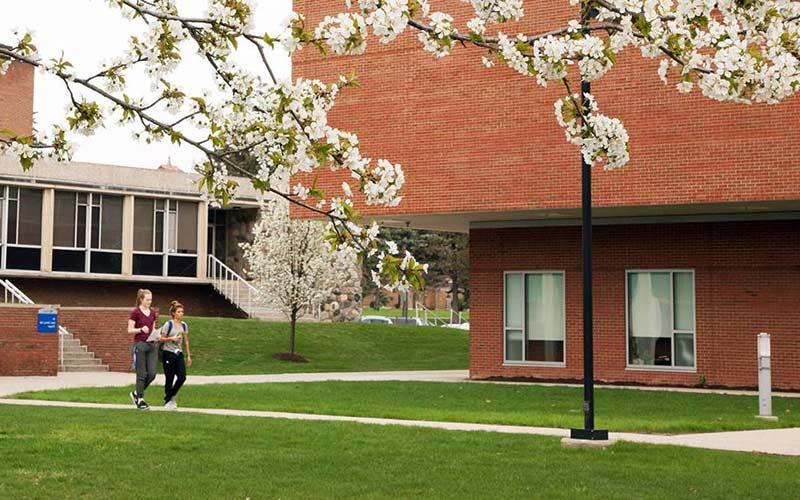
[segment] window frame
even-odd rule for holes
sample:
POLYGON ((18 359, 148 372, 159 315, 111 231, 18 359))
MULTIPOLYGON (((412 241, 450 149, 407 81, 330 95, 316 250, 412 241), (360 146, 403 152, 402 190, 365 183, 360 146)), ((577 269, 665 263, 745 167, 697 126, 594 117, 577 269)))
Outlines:
POLYGON ((178 248, 178 227, 181 223, 181 213, 180 204, 185 203, 195 203, 199 211, 199 202, 166 198, 153 198, 144 196, 136 198, 153 201, 151 245, 149 251, 133 250, 132 255, 147 255, 160 256, 162 260, 162 275, 133 275, 138 276, 146 276, 150 277, 157 276, 174 278, 179 276, 169 275, 169 263, 170 257, 181 257, 199 259, 199 239, 195 235, 195 249, 193 253, 181 253, 178 248), (161 224, 161 251, 155 250, 159 241, 157 237, 159 220, 161 224), (170 248, 170 236, 175 238, 175 249, 170 248), (170 223, 170 216, 174 216, 175 221, 174 228, 170 223))
POLYGON ((667 268, 663 269, 626 269, 625 276, 625 290, 624 294, 625 312, 625 343, 626 349, 625 354, 626 370, 639 371, 660 371, 696 373, 698 361, 697 356, 697 318, 696 295, 696 280, 695 269, 681 268, 667 268), (670 304, 671 340, 671 366, 655 365, 639 365, 630 363, 630 332, 629 275, 638 273, 670 273, 670 304), (692 283, 693 331, 675 330, 674 301, 674 292, 675 284, 674 277, 675 273, 687 273, 691 275, 692 283), (693 366, 675 366, 675 334, 693 334, 693 366))
MULTIPOLYGON (((24 244, 18 243, 19 239, 20 204, 20 190, 26 189, 30 190, 43 191, 43 189, 29 186, 13 184, 0 184, 0 191, 2 191, 2 195, 0 195, 0 202, 2 206, 0 213, 2 220, 0 224, 0 265, 0 269, 14 271, 18 268, 7 269, 7 260, 8 248, 35 249, 40 250, 39 259, 39 265, 37 269, 41 267, 41 251, 42 247, 41 240, 38 245, 24 244), (9 243, 8 239, 9 217, 9 204, 12 202, 16 203, 15 212, 15 234, 14 243, 9 243), (12 199, 11 192, 12 189, 17 190, 15 195, 12 199)), ((41 232, 41 219, 38 226, 41 232)), ((42 199, 44 199, 44 194, 42 193, 42 199)))
POLYGON ((534 366, 554 368, 566 368, 567 352, 567 343, 566 312, 567 293, 566 274, 565 270, 516 270, 512 271, 503 271, 503 278, 502 290, 503 302, 503 335, 502 339, 503 351, 503 366, 534 366), (562 316, 564 337, 563 342, 563 360, 559 362, 557 361, 531 361, 525 360, 527 349, 527 327, 525 317, 525 306, 527 297, 526 276, 536 274, 540 275, 551 274, 560 274, 562 278, 563 293, 564 299, 562 303, 562 316), (506 323, 507 314, 506 289, 507 275, 521 275, 523 286, 522 308, 523 314, 522 322, 523 352, 523 360, 509 360, 507 357, 507 332, 510 330, 520 330, 520 328, 509 328, 506 323))
MULTIPOLYGON (((80 274, 85 274, 115 276, 119 276, 123 273, 95 273, 91 271, 92 265, 92 252, 110 253, 122 255, 123 249, 109 249, 103 248, 102 240, 103 230, 103 199, 104 193, 81 191, 74 191, 67 189, 56 190, 74 195, 75 226, 73 232, 73 246, 69 247, 53 245, 53 250, 76 251, 84 251, 84 270, 76 272, 80 274), (92 239, 93 225, 97 222, 98 238, 97 247, 92 246, 92 239), (84 221, 81 221, 79 215, 81 206, 85 208, 84 221), (81 223, 85 224, 83 234, 78 234, 81 223), (99 208, 96 222, 94 216, 94 208, 99 208), (86 195, 85 203, 80 199, 80 195, 86 195)), ((71 271, 52 271, 56 274, 77 274, 71 271)))

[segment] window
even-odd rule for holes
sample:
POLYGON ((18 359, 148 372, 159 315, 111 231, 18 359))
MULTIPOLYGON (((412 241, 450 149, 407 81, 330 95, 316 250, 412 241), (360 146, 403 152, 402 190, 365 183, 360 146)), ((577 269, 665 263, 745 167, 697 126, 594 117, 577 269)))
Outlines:
POLYGON ((505 360, 511 362, 531 362, 564 363, 565 321, 564 277, 561 272, 510 272, 505 274, 504 292, 505 296, 505 317, 504 322, 505 360))
POLYGON ((134 249, 133 270, 134 274, 165 276, 195 276, 197 265, 197 216, 198 204, 193 202, 170 200, 137 198, 135 202, 134 215, 134 249))
POLYGON ((104 194, 62 191, 56 191, 55 196, 53 270, 64 272, 88 272, 110 274, 121 274, 122 210, 122 197, 104 194))
POLYGON ((0 198, 1 212, 5 217, 5 231, 0 234, 3 238, 3 266, 8 269, 39 270, 41 258, 41 235, 42 191, 12 186, 0 186, 0 191, 4 192, 0 198))
POLYGON ((627 273, 627 298, 628 362, 630 366, 649 366, 687 368, 695 368, 695 314, 694 275, 692 271, 668 271, 632 271, 627 273))

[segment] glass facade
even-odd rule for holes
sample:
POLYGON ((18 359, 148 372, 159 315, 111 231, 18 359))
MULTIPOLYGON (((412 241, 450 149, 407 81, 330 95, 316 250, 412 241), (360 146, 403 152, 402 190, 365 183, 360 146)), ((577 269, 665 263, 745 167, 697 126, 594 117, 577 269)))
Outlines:
POLYGON ((38 189, 23 188, 15 186, 0 186, 0 197, 3 229, 1 233, 2 243, 2 267, 6 269, 27 270, 39 270, 41 266, 41 239, 42 191, 38 189))
POLYGON ((195 277, 197 272, 197 262, 198 204, 194 202, 172 200, 136 198, 134 210, 134 245, 133 274, 157 276, 195 277))

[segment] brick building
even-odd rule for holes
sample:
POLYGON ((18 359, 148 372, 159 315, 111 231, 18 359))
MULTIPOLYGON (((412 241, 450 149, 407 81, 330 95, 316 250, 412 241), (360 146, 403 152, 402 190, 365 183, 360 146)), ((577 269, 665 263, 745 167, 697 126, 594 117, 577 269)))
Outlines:
MULTIPOLYGON (((631 163, 615 172, 594 172, 595 377, 604 382, 752 387, 757 383, 756 334, 763 331, 772 334, 773 382, 777 388, 800 390, 800 223, 800 158, 796 153, 800 120, 800 99, 796 96, 777 106, 746 106, 712 101, 696 93, 684 95, 658 81, 657 64, 629 49, 619 57, 617 67, 591 89, 604 113, 624 121, 630 136, 631 163)), ((554 380, 579 380, 582 376, 582 294, 580 248, 580 158, 553 118, 553 104, 563 93, 556 84, 545 89, 504 67, 486 69, 480 65, 481 50, 456 46, 452 55, 439 60, 422 51, 412 29, 386 47, 373 38, 364 57, 323 57, 308 47, 294 56, 293 75, 332 81, 340 74, 355 72, 364 88, 342 92, 331 116, 332 125, 358 133, 364 155, 402 163, 407 179, 400 208, 366 211, 387 224, 470 233, 471 325, 470 373, 473 378, 512 377, 554 380)), ((544 31, 578 16, 568 2, 526 1, 526 25, 503 27, 506 33, 544 31)), ((342 8, 341 1, 296 0, 294 10, 306 14, 308 27, 342 8)), ((459 14, 460 30, 469 18, 469 6, 455 0, 441 1, 441 10, 459 14)), ((323 187, 335 188, 345 178, 327 173, 323 187)))

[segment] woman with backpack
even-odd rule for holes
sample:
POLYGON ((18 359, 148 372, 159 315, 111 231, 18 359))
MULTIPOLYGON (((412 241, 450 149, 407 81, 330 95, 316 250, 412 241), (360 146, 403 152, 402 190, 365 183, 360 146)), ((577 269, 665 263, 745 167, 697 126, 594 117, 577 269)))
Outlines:
POLYGON ((184 314, 184 306, 175 300, 170 303, 170 320, 161 328, 162 356, 163 369, 165 376, 165 385, 164 408, 172 410, 177 410, 176 395, 186 380, 186 367, 192 365, 188 332, 188 325, 182 321, 184 314), (185 343, 185 359, 183 348, 185 343))

